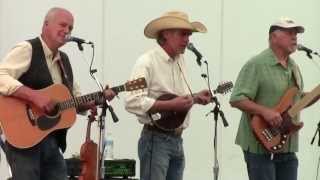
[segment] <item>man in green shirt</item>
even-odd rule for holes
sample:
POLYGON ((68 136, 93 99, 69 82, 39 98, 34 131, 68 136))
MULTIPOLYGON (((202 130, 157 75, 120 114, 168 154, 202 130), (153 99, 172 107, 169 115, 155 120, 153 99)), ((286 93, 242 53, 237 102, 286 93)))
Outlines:
MULTIPOLYGON (((280 113, 273 109, 278 103, 287 90, 293 87, 298 87, 298 93, 294 99, 296 100, 301 97, 303 90, 303 83, 300 71, 297 65, 289 55, 296 51, 297 47, 297 33, 304 33, 304 27, 296 24, 295 22, 287 18, 282 18, 270 26, 269 33, 269 48, 268 48, 252 58, 244 65, 239 74, 232 94, 230 100, 231 106, 239 109, 243 112, 242 114, 236 139, 236 144, 240 145, 244 153, 244 156, 247 166, 248 175, 250 180, 297 180, 297 175, 298 161, 295 154, 298 150, 298 133, 291 135, 280 153, 272 154, 265 150, 263 146, 256 139, 250 126, 250 119, 252 115, 260 115, 270 127, 279 127, 283 120, 280 113)), ((299 121, 298 116, 292 120, 299 121)))

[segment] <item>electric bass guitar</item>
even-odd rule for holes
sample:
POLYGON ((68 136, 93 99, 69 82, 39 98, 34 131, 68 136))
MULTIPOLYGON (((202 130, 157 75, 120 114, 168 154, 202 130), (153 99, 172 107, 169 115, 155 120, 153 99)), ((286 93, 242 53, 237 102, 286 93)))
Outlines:
POLYGON ((255 135, 258 140, 264 147, 268 152, 274 153, 281 152, 288 140, 290 135, 291 135, 303 127, 303 122, 295 122, 291 120, 304 108, 317 97, 320 95, 320 84, 309 93, 304 96, 304 97, 295 103, 294 102, 294 97, 298 94, 298 89, 295 87, 288 89, 280 101, 274 108, 274 110, 280 113, 282 117, 283 121, 279 127, 272 127, 260 116, 256 115, 252 117, 250 123, 253 131, 255 135))
MULTIPOLYGON (((151 118, 152 122, 156 127, 165 131, 173 131, 182 125, 188 113, 188 110, 184 111, 178 111, 180 112, 174 111, 162 111, 155 113, 151 114, 150 112, 149 117, 151 118)), ((224 94, 228 92, 232 89, 234 83, 230 82, 225 82, 227 83, 220 84, 213 93, 215 94, 217 93, 224 94)), ((157 98, 157 100, 169 100, 178 97, 177 95, 173 94, 164 94, 157 98)))
MULTIPOLYGON (((97 92, 78 97, 72 97, 67 87, 61 84, 55 84, 37 91, 53 99, 56 103, 53 113, 47 114, 45 113, 33 104, 20 99, 8 96, 0 96, 0 125, 7 141, 13 146, 20 148, 28 148, 37 144, 49 134, 56 130, 69 128, 74 124, 76 117, 76 108, 89 102, 94 101, 98 104, 102 104, 105 100, 103 92, 97 92)), ((132 91, 146 88, 146 82, 144 78, 141 78, 128 82, 122 85, 111 88, 114 92, 118 93, 124 91, 132 91)))

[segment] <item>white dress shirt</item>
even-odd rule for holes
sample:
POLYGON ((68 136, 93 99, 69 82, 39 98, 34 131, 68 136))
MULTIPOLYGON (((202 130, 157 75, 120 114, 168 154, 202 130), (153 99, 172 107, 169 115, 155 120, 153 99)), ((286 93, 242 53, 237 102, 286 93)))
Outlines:
MULTIPOLYGON (((157 45, 156 47, 150 50, 145 53, 139 58, 134 66, 130 80, 133 80, 142 77, 146 79, 147 84, 147 88, 143 90, 139 90, 126 93, 125 100, 125 106, 126 110, 136 115, 140 123, 145 124, 150 124, 151 120, 147 114, 148 110, 152 107, 158 97, 164 94, 169 93, 181 96, 184 95, 190 95, 188 88, 186 76, 186 66, 185 61, 182 55, 180 55, 173 59, 167 54, 161 46, 157 45)), ((189 124, 189 113, 181 127, 186 128, 189 124)))

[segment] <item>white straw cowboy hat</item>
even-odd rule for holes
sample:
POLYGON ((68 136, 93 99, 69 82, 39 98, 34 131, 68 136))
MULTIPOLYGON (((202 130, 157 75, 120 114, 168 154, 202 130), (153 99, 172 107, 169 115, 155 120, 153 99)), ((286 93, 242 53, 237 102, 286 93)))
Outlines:
POLYGON ((193 32, 199 32, 203 33, 207 32, 207 28, 200 22, 190 22, 186 13, 178 11, 169 11, 171 12, 167 12, 160 17, 153 20, 147 24, 144 30, 144 32, 145 36, 149 38, 156 39, 158 35, 158 34, 161 30, 172 29, 185 29, 190 30, 193 32))

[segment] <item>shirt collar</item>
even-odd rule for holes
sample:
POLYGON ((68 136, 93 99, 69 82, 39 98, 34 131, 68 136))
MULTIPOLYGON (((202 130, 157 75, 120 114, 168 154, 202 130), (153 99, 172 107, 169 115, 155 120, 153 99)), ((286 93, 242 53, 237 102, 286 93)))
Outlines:
MULTIPOLYGON (((276 55, 274 53, 271 48, 269 48, 265 50, 264 53, 266 53, 267 56, 271 58, 270 59, 268 62, 270 66, 280 65, 280 63, 277 59, 276 55)), ((291 68, 292 67, 294 63, 293 59, 289 56, 288 59, 289 57, 288 64, 288 68, 291 68)))
POLYGON ((42 38, 41 36, 39 37, 43 48, 44 54, 46 59, 49 59, 53 61, 54 62, 60 59, 60 55, 59 51, 55 57, 52 56, 54 56, 53 53, 42 38))

